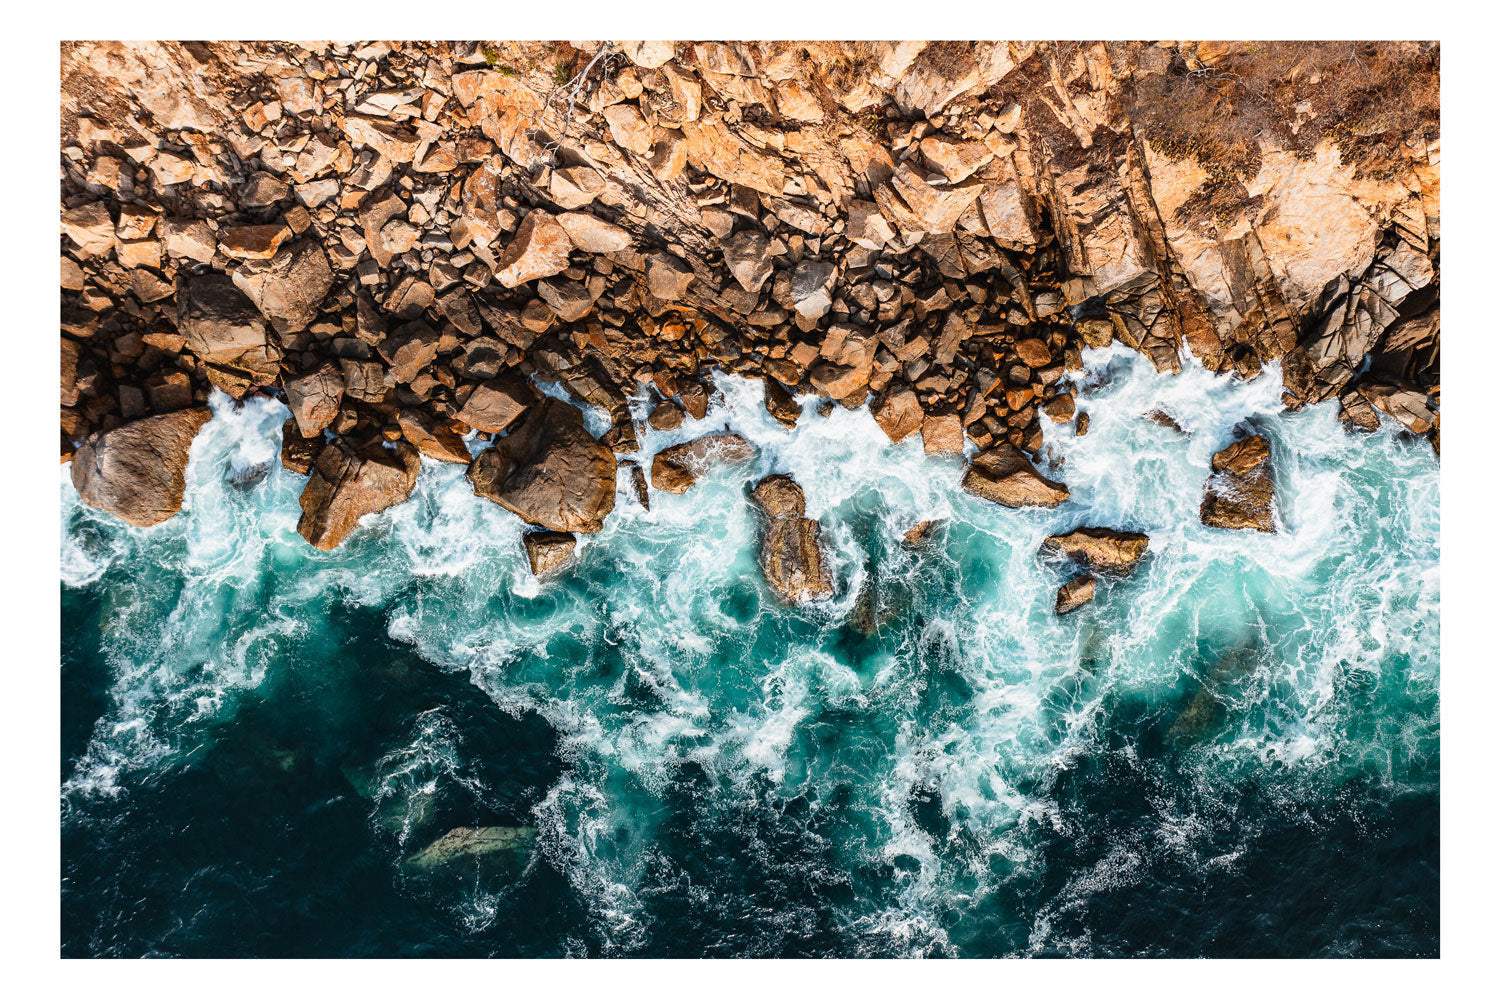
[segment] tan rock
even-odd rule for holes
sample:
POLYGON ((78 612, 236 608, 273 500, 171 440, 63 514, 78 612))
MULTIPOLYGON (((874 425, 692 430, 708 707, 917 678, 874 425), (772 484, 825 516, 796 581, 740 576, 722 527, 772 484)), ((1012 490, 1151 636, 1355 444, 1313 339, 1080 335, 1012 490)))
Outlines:
POLYGON ((490 433, 502 433, 508 430, 537 399, 537 393, 525 380, 506 373, 477 386, 457 414, 457 419, 474 429, 490 433))
POLYGON ((533 531, 521 536, 532 574, 541 577, 555 573, 573 560, 577 541, 572 533, 552 531, 533 531))
POLYGON ((930 455, 941 454, 961 454, 964 446, 964 432, 960 416, 954 412, 949 414, 930 414, 923 417, 921 429, 925 453, 930 455))
POLYGON ((1069 491, 1065 484, 1043 477, 1019 449, 1008 443, 1001 443, 975 456, 961 481, 962 488, 974 494, 1008 507, 1054 507, 1068 499, 1069 491))
POLYGON ((326 362, 317 369, 286 380, 285 385, 288 405, 301 435, 310 438, 320 435, 338 416, 344 393, 342 371, 331 362, 326 362))
POLYGON ((1095 579, 1092 575, 1085 573, 1063 584, 1058 591, 1055 604, 1055 613, 1060 616, 1070 613, 1091 602, 1095 594, 1095 579))
POLYGON ((468 464, 472 459, 462 437, 445 422, 429 412, 416 409, 403 409, 398 414, 397 421, 403 437, 423 455, 438 461, 462 464, 468 464))
POLYGON ((773 475, 761 480, 752 490, 751 497, 763 515, 764 524, 761 536, 760 565, 767 582, 783 601, 794 604, 825 599, 833 594, 831 572, 821 548, 821 524, 805 517, 805 503, 801 487, 787 475, 773 475))
POLYGON ((1068 534, 1050 536, 1042 542, 1041 553, 1058 555, 1081 562, 1094 572, 1107 572, 1124 575, 1133 571, 1147 552, 1150 538, 1143 533, 1115 531, 1109 528, 1077 528, 1068 534))
POLYGON ((1268 441, 1255 434, 1235 442, 1215 454, 1212 460, 1212 473, 1208 481, 1200 510, 1200 518, 1205 525, 1227 529, 1251 529, 1267 532, 1275 532, 1273 513, 1274 492, 1268 441))
POLYGON ((475 457, 467 474, 477 495, 487 498, 532 524, 556 531, 596 533, 603 529, 603 520, 614 507, 616 468, 613 452, 588 433, 578 409, 548 396, 530 408, 515 429, 475 457))
POLYGON ((537 209, 528 214, 514 238, 498 259, 495 277, 505 288, 514 288, 531 281, 552 276, 566 269, 573 245, 566 229, 550 213, 537 209))
POLYGON ((377 513, 407 500, 414 488, 420 468, 420 459, 415 448, 401 440, 389 449, 377 440, 356 448, 342 438, 327 443, 318 455, 300 499, 302 514, 296 529, 314 547, 328 551, 342 543, 365 515, 377 513))
POLYGON ((135 526, 147 527, 166 521, 181 508, 185 490, 185 472, 192 443, 199 429, 211 418, 211 412, 205 406, 141 419, 89 438, 73 456, 71 478, 84 504, 107 512, 135 526))
MULTIPOLYGON (((914 392, 907 386, 894 383, 876 398, 871 407, 875 421, 894 443, 899 443, 912 435, 923 431, 924 414, 914 392)), ((962 442, 960 438, 958 451, 962 449, 962 442)))
POLYGON ((651 472, 651 483, 657 489, 678 494, 684 493, 713 468, 720 465, 742 463, 753 459, 757 452, 755 447, 743 437, 729 432, 706 436, 666 448, 654 456, 651 472))
POLYGON ((568 212, 557 216, 557 221, 567 233, 574 246, 588 253, 611 253, 628 248, 633 241, 626 230, 589 214, 580 212, 568 212))

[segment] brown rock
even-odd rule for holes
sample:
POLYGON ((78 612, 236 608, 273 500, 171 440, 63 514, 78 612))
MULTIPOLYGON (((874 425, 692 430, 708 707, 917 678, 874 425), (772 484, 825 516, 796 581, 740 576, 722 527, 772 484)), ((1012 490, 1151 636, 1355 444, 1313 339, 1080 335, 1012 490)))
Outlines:
MULTIPOLYGON (((914 434, 923 431, 924 415, 915 393, 905 384, 893 383, 872 402, 872 410, 875 421, 894 443, 899 443, 914 434)), ((939 433, 939 428, 934 423, 934 437, 939 433)), ((962 441, 960 437, 958 451, 962 451, 962 441)))
POLYGON ((554 531, 534 531, 522 535, 522 540, 533 575, 540 577, 548 575, 564 567, 573 559, 576 545, 575 536, 570 533, 554 531))
POLYGON ((667 301, 674 301, 682 298, 695 278, 693 271, 682 260, 662 253, 656 253, 648 257, 646 270, 647 284, 651 294, 655 297, 667 301))
POLYGON ((1212 469, 1200 510, 1200 519, 1205 525, 1228 529, 1253 529, 1265 532, 1275 532, 1273 513, 1274 489, 1270 465, 1269 442, 1256 435, 1237 441, 1212 456, 1212 469))
POLYGON ((648 417, 647 421, 653 429, 665 431, 675 429, 683 423, 684 417, 683 410, 670 400, 664 400, 652 410, 648 417))
POLYGON ((656 489, 678 494, 684 493, 715 465, 747 462, 756 455, 755 446, 738 434, 720 433, 706 436, 666 448, 654 457, 651 472, 651 482, 656 489))
POLYGON ((219 249, 227 256, 242 260, 267 260, 273 257, 284 241, 292 237, 293 232, 281 222, 263 225, 234 226, 222 228, 219 233, 219 249))
POLYGON ((322 438, 307 438, 302 436, 294 418, 289 418, 283 425, 282 430, 283 440, 281 454, 281 460, 283 467, 297 475, 305 475, 309 474, 318 454, 324 445, 322 438))
POLYGON ((185 487, 185 473, 191 445, 199 429, 212 417, 209 408, 201 407, 138 420, 88 438, 73 457, 71 477, 83 503, 107 512, 137 527, 147 527, 166 521, 181 508, 185 487))
POLYGON ((752 294, 757 294, 773 270, 770 242, 766 235, 757 231, 747 230, 732 235, 722 244, 725 261, 732 275, 744 290, 752 294))
POLYGON ((925 453, 930 455, 950 453, 961 454, 964 446, 964 435, 962 421, 957 413, 931 414, 924 417, 921 429, 925 453))
POLYGON ((802 406, 780 382, 773 377, 767 376, 764 378, 765 406, 768 412, 783 425, 789 428, 795 427, 802 412, 802 406))
POLYGON ((1058 590, 1055 606, 1055 613, 1060 617, 1077 609, 1093 601, 1095 593, 1095 577, 1089 574, 1083 574, 1062 585, 1058 590))
POLYGON ((1080 561, 1093 571, 1125 575, 1133 571, 1145 555, 1149 546, 1149 537, 1142 533, 1114 531, 1110 528, 1078 528, 1065 535, 1050 536, 1043 541, 1041 551, 1048 554, 1059 554, 1067 558, 1080 561))
POLYGON ((427 411, 414 409, 403 409, 398 414, 397 421, 402 434, 421 454, 438 461, 467 465, 472 459, 462 437, 443 421, 427 411))
POLYGON ((475 457, 467 473, 476 493, 517 514, 527 522, 555 531, 596 533, 603 529, 603 519, 614 508, 616 468, 613 452, 589 434, 577 409, 555 398, 546 397, 530 408, 515 429, 475 457))
POLYGON ((521 225, 517 234, 498 259, 495 274, 496 280, 506 288, 514 288, 531 281, 552 276, 566 269, 573 245, 566 229, 549 213, 538 209, 532 211, 521 225))
POLYGON ((937 529, 942 526, 943 521, 933 520, 924 520, 910 528, 903 533, 903 542, 910 547, 918 547, 925 544, 932 539, 937 529))
POLYGON ((1015 347, 1016 352, 1023 363, 1033 368, 1042 368, 1051 364, 1052 360, 1051 352, 1044 341, 1034 338, 1024 338, 1016 342, 1015 347))
POLYGON ((268 262, 245 262, 233 274, 234 282, 280 333, 298 332, 307 328, 317 316, 319 307, 333 286, 334 276, 321 245, 310 240, 303 240, 283 248, 268 262))
POLYGON ((1066 485, 1046 478, 1037 471, 1025 454, 1007 441, 975 456, 961 482, 962 488, 974 494, 1009 507, 1054 507, 1068 499, 1069 491, 1066 485))
POLYGON ((761 480, 750 493, 765 520, 761 541, 760 565, 767 583, 785 602, 794 603, 824 599, 833 594, 831 573, 821 550, 821 525, 803 516, 806 504, 800 486, 787 475, 773 475, 761 480))
POLYGON ((310 438, 320 435, 337 417, 344 393, 343 377, 339 369, 329 361, 313 371, 285 380, 287 402, 302 436, 310 438))
POLYGON ((503 374, 476 387, 457 414, 457 419, 475 429, 490 433, 503 433, 537 400, 537 394, 530 384, 516 375, 503 374))
POLYGON ((568 212, 557 216, 557 220, 567 233, 575 247, 587 253, 611 253, 628 248, 632 241, 628 231, 589 214, 580 212, 568 212))
POLYGON ((414 488, 420 468, 420 459, 415 448, 402 441, 387 449, 379 439, 357 448, 343 439, 336 439, 325 445, 319 453, 300 499, 302 514, 296 529, 314 547, 327 551, 337 547, 354 529, 363 516, 381 511, 406 501, 414 488))
POLYGON ((230 278, 222 274, 210 273, 190 279, 178 297, 178 328, 184 338, 184 346, 206 363, 209 381, 238 399, 253 387, 271 384, 279 374, 279 351, 268 343, 265 321, 252 302, 236 288, 230 278))

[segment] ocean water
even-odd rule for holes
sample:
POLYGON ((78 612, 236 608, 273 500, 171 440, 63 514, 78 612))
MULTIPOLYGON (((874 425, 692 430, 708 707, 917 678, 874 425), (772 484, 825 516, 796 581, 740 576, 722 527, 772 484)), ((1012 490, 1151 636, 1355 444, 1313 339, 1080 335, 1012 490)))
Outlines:
POLYGON ((893 447, 865 411, 808 412, 791 432, 764 413, 759 384, 727 376, 707 419, 643 436, 643 454, 727 425, 760 446, 754 464, 717 470, 683 496, 654 493, 649 513, 636 504, 625 476, 604 533, 581 539, 576 566, 541 583, 527 573, 517 518, 471 493, 461 467, 425 462, 413 499, 371 519, 336 552, 316 552, 295 534, 301 480, 279 467, 281 402, 220 398, 193 448, 184 511, 163 526, 136 530, 80 504, 63 469, 60 560, 62 615, 62 952, 69 956, 1424 956, 1439 952, 1439 470, 1432 448, 1387 420, 1375 435, 1350 436, 1330 406, 1284 412, 1275 368, 1248 384, 1194 367, 1170 377, 1120 347, 1089 352, 1077 381, 1090 432, 1048 424, 1046 445, 1073 497, 1055 510, 1006 510, 960 491, 960 462, 925 458, 918 439, 893 447), (824 526, 837 595, 818 606, 780 607, 760 578, 747 484, 772 471, 791 472, 824 526), (1276 535, 1206 529, 1196 518, 1210 459, 1243 425, 1271 440, 1278 502, 1276 535), (1059 620, 1051 606, 1067 570, 1036 555, 1045 535, 1087 525, 1149 532, 1150 555, 1131 578, 1101 581, 1095 603, 1059 620), (411 860, 452 828, 521 828, 516 847, 428 867, 411 860), (927 548, 907 549, 900 533, 924 518, 944 522, 927 548), (1174 415, 1182 435, 1143 417, 1157 408, 1174 415))

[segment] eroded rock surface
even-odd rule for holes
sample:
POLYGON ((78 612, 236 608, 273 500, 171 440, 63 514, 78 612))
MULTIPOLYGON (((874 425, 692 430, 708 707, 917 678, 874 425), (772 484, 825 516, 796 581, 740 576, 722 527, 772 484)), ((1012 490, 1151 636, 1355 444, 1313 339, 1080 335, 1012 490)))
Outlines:
POLYGON ((748 461, 756 455, 755 446, 738 434, 721 433, 709 435, 663 449, 652 458, 651 483, 656 489, 678 494, 684 493, 712 468, 722 464, 734 464, 748 461))
POLYGON ((1208 480, 1200 510, 1200 518, 1205 525, 1228 529, 1251 529, 1267 532, 1275 532, 1273 509, 1274 491, 1269 444, 1262 436, 1253 435, 1234 442, 1215 454, 1212 460, 1212 474, 1208 480))
POLYGON ((973 494, 1008 507, 1055 507, 1069 498, 1069 490, 1065 484, 1047 478, 1039 473, 1030 460, 1017 448, 1007 442, 975 456, 961 480, 962 487, 973 494))
POLYGON ((1080 562, 1093 571, 1125 575, 1133 571, 1145 555, 1149 546, 1149 537, 1144 533, 1116 531, 1112 529, 1083 527, 1063 535, 1050 536, 1043 541, 1041 548, 1042 553, 1055 554, 1080 562))
POLYGON ((420 459, 415 447, 403 440, 388 448, 379 439, 355 448, 342 439, 327 443, 318 454, 300 498, 302 513, 296 529, 314 547, 327 551, 340 545, 356 527, 361 518, 406 501, 414 488, 420 468, 420 459))
POLYGON ((185 487, 185 473, 191 445, 199 429, 212 417, 206 406, 142 419, 93 436, 80 447, 73 459, 70 475, 82 501, 90 506, 101 509, 137 527, 148 527, 169 519, 181 508, 185 487))
POLYGON ((763 516, 764 524, 761 539, 760 565, 768 584, 785 602, 794 603, 824 599, 833 594, 832 579, 821 545, 821 524, 805 517, 805 501, 801 487, 787 475, 771 475, 759 481, 750 494, 763 516))
POLYGON ((596 533, 602 530, 604 517, 613 509, 615 500, 616 464, 612 451, 586 431, 580 411, 556 398, 546 397, 529 409, 514 430, 474 458, 467 474, 475 492, 536 525, 558 532, 596 533))

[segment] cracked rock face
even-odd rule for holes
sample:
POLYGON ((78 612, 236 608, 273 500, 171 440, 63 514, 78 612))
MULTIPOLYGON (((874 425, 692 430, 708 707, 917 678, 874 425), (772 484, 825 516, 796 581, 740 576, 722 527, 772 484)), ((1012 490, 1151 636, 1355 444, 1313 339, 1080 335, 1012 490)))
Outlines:
POLYGON ((603 519, 613 508, 615 500, 616 463, 612 451, 589 434, 577 409, 549 396, 530 408, 514 430, 474 458, 467 475, 476 493, 517 514, 529 523, 557 532, 596 533, 603 529, 603 519))
POLYGON ((300 499, 302 514, 296 529, 312 546, 326 551, 337 547, 356 527, 361 518, 406 501, 414 488, 420 467, 420 460, 414 447, 403 440, 388 450, 377 440, 356 449, 341 439, 324 445, 312 466, 309 481, 300 499))
POLYGON ((1273 512, 1274 490, 1268 442, 1257 434, 1231 444, 1213 456, 1212 469, 1200 510, 1200 518, 1205 525, 1227 529, 1250 529, 1266 532, 1275 532, 1273 512))
POLYGON ((782 600, 790 604, 827 599, 833 592, 831 573, 821 547, 821 526, 818 521, 806 518, 804 496, 801 487, 787 475, 773 475, 760 480, 751 492, 751 498, 763 515, 760 564, 766 581, 782 600))

